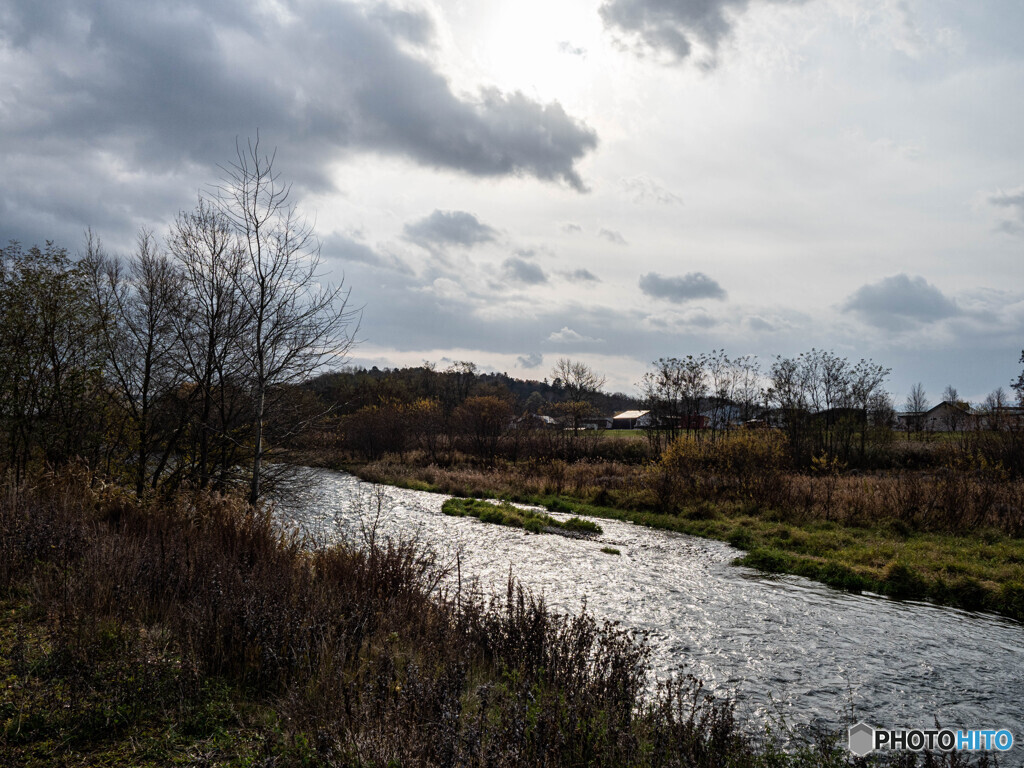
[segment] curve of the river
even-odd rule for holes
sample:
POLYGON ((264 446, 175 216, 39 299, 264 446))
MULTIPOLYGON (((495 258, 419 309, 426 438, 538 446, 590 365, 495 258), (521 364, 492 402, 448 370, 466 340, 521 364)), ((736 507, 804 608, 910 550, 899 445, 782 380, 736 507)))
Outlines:
POLYGON ((1018 744, 1000 760, 1003 765, 1024 765, 1024 626, 995 616, 837 591, 799 577, 770 577, 730 563, 740 553, 724 543, 602 519, 603 535, 591 540, 533 534, 440 513, 443 495, 386 487, 375 488, 343 472, 304 468, 277 502, 281 515, 324 537, 360 537, 360 527, 381 511, 380 532, 396 537, 417 538, 446 559, 458 554, 463 578, 476 577, 485 590, 500 592, 510 572, 559 611, 576 612, 584 602, 591 613, 649 633, 656 675, 683 670, 736 697, 740 711, 799 723, 818 720, 840 728, 862 719, 878 727, 931 728, 937 720, 943 727, 1010 729, 1018 744), (603 545, 620 549, 620 557, 600 552, 603 545))

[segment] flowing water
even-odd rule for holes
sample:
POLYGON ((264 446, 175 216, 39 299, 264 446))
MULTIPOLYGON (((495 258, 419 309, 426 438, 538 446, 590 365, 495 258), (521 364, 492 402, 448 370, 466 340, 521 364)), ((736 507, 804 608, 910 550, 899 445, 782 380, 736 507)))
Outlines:
POLYGON ((605 533, 593 540, 533 534, 440 513, 445 496, 390 487, 373 487, 343 472, 305 468, 281 495, 277 510, 284 517, 327 539, 338 536, 358 539, 380 509, 379 533, 416 539, 433 548, 444 562, 458 560, 463 580, 476 578, 484 592, 502 592, 510 572, 559 611, 577 612, 584 603, 591 613, 649 633, 655 676, 683 670, 704 680, 710 687, 735 697, 740 711, 758 717, 783 717, 790 723, 820 722, 840 728, 862 719, 878 727, 931 728, 937 720, 943 727, 1010 729, 1018 744, 1000 760, 1003 765, 1024 764, 1024 626, 1006 619, 926 604, 839 592, 803 578, 767 576, 730 563, 740 553, 727 544, 610 520, 598 520, 605 533), (603 545, 621 550, 620 556, 601 553, 603 545))

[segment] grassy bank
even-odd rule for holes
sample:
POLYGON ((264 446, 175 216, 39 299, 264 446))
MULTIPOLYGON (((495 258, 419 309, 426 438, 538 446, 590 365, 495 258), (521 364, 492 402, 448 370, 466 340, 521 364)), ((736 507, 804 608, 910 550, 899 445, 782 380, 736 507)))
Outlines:
POLYGON ((595 523, 575 516, 563 522, 534 510, 518 508, 508 502, 496 504, 476 499, 460 498, 452 498, 444 502, 441 511, 450 516, 472 516, 483 522, 524 529, 532 533, 559 532, 566 532, 584 535, 599 535, 604 531, 595 523))
MULTIPOLYGON (((630 469, 607 464, 585 470, 604 479, 605 488, 594 488, 595 481, 575 482, 569 467, 558 491, 558 485, 527 467, 461 467, 449 469, 389 461, 367 463, 344 463, 341 467, 368 480, 410 488, 469 497, 503 498, 570 514, 613 519, 725 541, 747 553, 737 562, 769 572, 802 575, 843 590, 872 592, 907 599, 925 599, 965 609, 991 611, 1024 621, 1024 539, 985 521, 961 530, 948 530, 949 526, 923 526, 920 513, 915 517, 895 513, 843 514, 844 504, 854 508, 859 497, 878 497, 889 489, 893 496, 924 505, 930 491, 919 478, 864 477, 844 478, 786 477, 790 494, 828 498, 830 507, 772 506, 751 500, 740 502, 719 498, 687 503, 670 513, 652 511, 657 499, 628 482, 630 469)), ((952 484, 941 477, 932 482, 952 484)))
MULTIPOLYGON (((113 488, 97 489, 81 478, 38 478, 0 494, 0 765, 440 766, 589 765, 778 767, 917 764, 904 755, 856 762, 833 735, 819 733, 787 743, 785 753, 761 725, 737 723, 730 703, 711 697, 690 677, 663 682, 650 694, 645 644, 630 632, 586 615, 559 616, 515 583, 503 595, 484 600, 439 592, 439 568, 423 550, 389 541, 311 550, 276 527, 267 514, 231 499, 201 494, 139 504, 113 488)), ((937 757, 931 765, 982 765, 978 758, 937 757)))
POLYGON ((211 764, 257 765, 269 758, 299 762, 309 746, 289 737, 278 712, 227 679, 184 676, 181 657, 155 638, 124 622, 106 619, 97 631, 71 640, 62 633, 31 599, 0 601, 0 752, 2 765, 40 766, 67 765, 90 766, 153 766, 211 764))

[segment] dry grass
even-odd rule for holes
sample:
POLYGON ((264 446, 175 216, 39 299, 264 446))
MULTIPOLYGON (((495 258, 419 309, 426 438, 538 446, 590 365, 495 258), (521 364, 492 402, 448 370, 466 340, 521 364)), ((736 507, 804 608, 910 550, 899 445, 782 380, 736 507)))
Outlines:
POLYGON ((586 615, 558 616, 518 585, 510 583, 506 594, 486 601, 437 593, 440 573, 429 555, 407 544, 379 541, 361 548, 339 546, 312 550, 275 526, 266 513, 230 498, 199 494, 141 505, 115 489, 92 489, 84 478, 64 476, 7 489, 0 505, 0 593, 22 618, 5 623, 0 638, 0 664, 11 672, 0 699, 0 757, 29 764, 42 762, 132 764, 148 762, 118 740, 145 743, 154 765, 205 749, 206 764, 259 759, 263 765, 676 765, 761 765, 762 754, 735 725, 730 705, 705 697, 692 679, 667 683, 655 700, 646 699, 648 647, 630 632, 586 615), (203 721, 193 742, 184 723, 197 719, 203 721))
POLYGON ((446 467, 423 462, 424 456, 412 452, 403 460, 393 457, 358 465, 345 465, 366 480, 466 497, 497 497, 527 501, 565 494, 598 505, 630 510, 649 510, 672 513, 709 501, 750 504, 795 521, 834 521, 859 527, 894 521, 912 531, 935 531, 969 533, 988 528, 1012 537, 1024 536, 1024 479, 1011 477, 1000 468, 978 460, 952 462, 934 471, 895 470, 882 473, 847 473, 835 463, 817 463, 820 470, 802 474, 788 469, 776 443, 766 449, 747 433, 737 440, 712 442, 680 441, 687 451, 668 450, 661 461, 639 465, 610 461, 536 461, 500 462, 488 468, 468 460, 446 467))

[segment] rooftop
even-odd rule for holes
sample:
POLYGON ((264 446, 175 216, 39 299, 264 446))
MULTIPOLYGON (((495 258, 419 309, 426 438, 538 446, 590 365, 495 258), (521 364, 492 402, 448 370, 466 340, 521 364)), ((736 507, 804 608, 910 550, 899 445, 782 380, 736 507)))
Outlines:
POLYGON ((644 415, 648 414, 649 410, 627 410, 613 416, 613 419, 637 419, 644 415))

